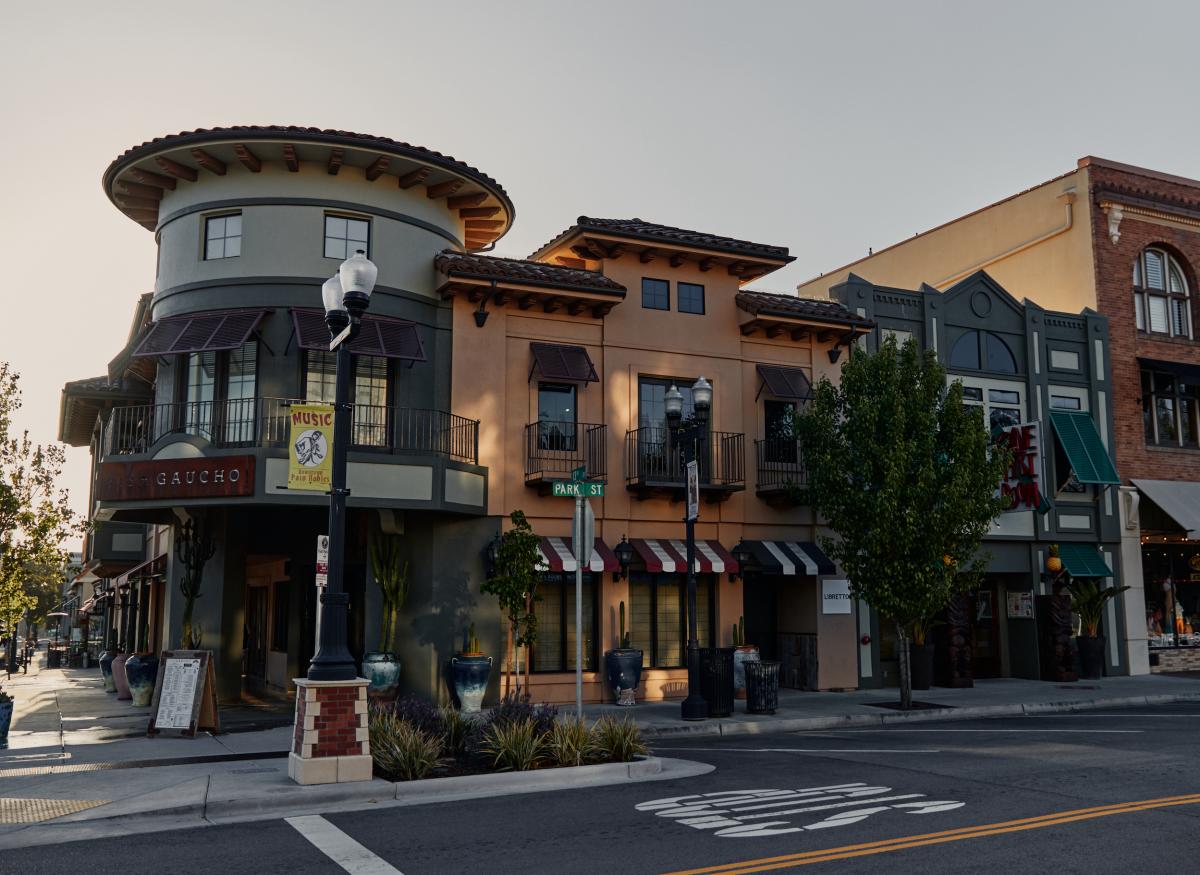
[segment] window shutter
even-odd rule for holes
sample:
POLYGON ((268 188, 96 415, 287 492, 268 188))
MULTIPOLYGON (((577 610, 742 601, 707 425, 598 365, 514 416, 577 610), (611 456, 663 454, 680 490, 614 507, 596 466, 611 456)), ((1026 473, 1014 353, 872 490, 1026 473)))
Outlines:
POLYGON ((1161 290, 1165 288, 1164 279, 1163 254, 1154 250, 1147 250, 1145 255, 1146 284, 1148 288, 1161 290))

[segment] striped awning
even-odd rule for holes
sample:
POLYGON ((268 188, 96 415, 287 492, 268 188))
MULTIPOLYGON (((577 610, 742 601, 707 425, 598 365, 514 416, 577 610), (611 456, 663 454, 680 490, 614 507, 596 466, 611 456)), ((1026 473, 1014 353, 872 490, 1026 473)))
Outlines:
MULTIPOLYGON (((630 543, 643 562, 647 572, 659 573, 686 572, 686 545, 683 540, 669 539, 631 539, 630 543)), ((695 542, 695 571, 702 573, 737 573, 738 565, 729 552, 715 540, 699 540, 695 542)))
MULTIPOLYGON (((542 537, 539 546, 540 559, 537 567, 539 571, 559 573, 574 573, 578 567, 574 555, 572 537, 542 537)), ((590 563, 584 570, 595 573, 619 571, 620 565, 614 553, 600 538, 596 538, 590 563)))
POLYGON ((763 572, 787 575, 812 576, 834 574, 836 570, 832 562, 816 544, 810 542, 750 540, 746 540, 742 543, 748 547, 755 559, 756 566, 763 572))

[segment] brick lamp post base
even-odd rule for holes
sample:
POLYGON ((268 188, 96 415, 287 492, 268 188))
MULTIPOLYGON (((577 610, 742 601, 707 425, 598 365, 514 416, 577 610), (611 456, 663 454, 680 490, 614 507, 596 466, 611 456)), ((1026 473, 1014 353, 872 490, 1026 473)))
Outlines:
POLYGON ((292 749, 289 755, 288 772, 289 778, 301 785, 366 781, 372 780, 372 760, 370 755, 367 722, 367 680, 360 678, 344 681, 313 681, 306 678, 294 679, 296 687, 296 708, 292 749))

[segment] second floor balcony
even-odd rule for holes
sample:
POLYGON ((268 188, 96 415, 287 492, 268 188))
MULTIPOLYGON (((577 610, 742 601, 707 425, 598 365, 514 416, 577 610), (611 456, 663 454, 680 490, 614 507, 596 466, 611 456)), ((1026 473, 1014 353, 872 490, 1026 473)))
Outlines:
MULTIPOLYGON (((148 454, 157 443, 167 437, 195 437, 221 448, 286 448, 289 437, 289 408, 304 401, 284 398, 249 398, 133 406, 113 408, 104 424, 101 448, 103 457, 139 455, 148 454)), ((429 454, 464 463, 478 464, 478 422, 438 410, 389 406, 355 405, 351 429, 351 450, 397 454, 429 454)))
MULTIPOLYGON (((626 437, 626 487, 641 497, 657 493, 682 493, 686 484, 686 465, 683 445, 668 428, 649 426, 628 431, 626 437)), ((698 456, 701 493, 711 500, 721 500, 745 488, 744 459, 744 433, 709 431, 701 444, 698 456)))
POLYGON ((569 479, 576 468, 585 467, 589 480, 607 482, 607 426, 602 424, 542 420, 525 426, 525 481, 527 485, 535 486, 541 491, 549 491, 553 480, 569 479))
POLYGON ((755 441, 756 470, 756 494, 765 501, 774 504, 800 504, 803 489, 807 486, 807 473, 800 444, 794 437, 761 439, 755 441))

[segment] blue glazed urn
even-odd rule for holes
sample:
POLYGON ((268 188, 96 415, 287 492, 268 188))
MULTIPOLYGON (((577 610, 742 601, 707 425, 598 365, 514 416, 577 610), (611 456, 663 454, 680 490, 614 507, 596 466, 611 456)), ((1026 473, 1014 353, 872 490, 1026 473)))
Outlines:
POLYGON ((0 702, 0 749, 8 749, 8 737, 15 703, 11 700, 6 702, 0 702))
POLYGON ((492 657, 480 655, 459 655, 451 658, 451 675, 455 694, 459 701, 460 709, 463 713, 479 713, 488 682, 492 665, 492 657))
POLYGON ((370 700, 390 702, 395 700, 399 691, 399 683, 402 665, 393 653, 378 651, 371 651, 364 654, 361 670, 362 676, 369 681, 367 693, 370 700))
POLYGON ((102 677, 103 687, 104 691, 108 693, 115 693, 117 690, 113 674, 112 663, 117 653, 107 650, 100 655, 98 660, 102 677))
POLYGON ((643 664, 643 653, 642 649, 620 648, 605 652, 605 674, 615 703, 619 705, 634 705, 636 700, 636 692, 640 682, 643 664))
POLYGON ((144 707, 150 706, 156 681, 159 659, 155 654, 136 654, 129 657, 124 666, 127 681, 132 700, 133 706, 144 707))

